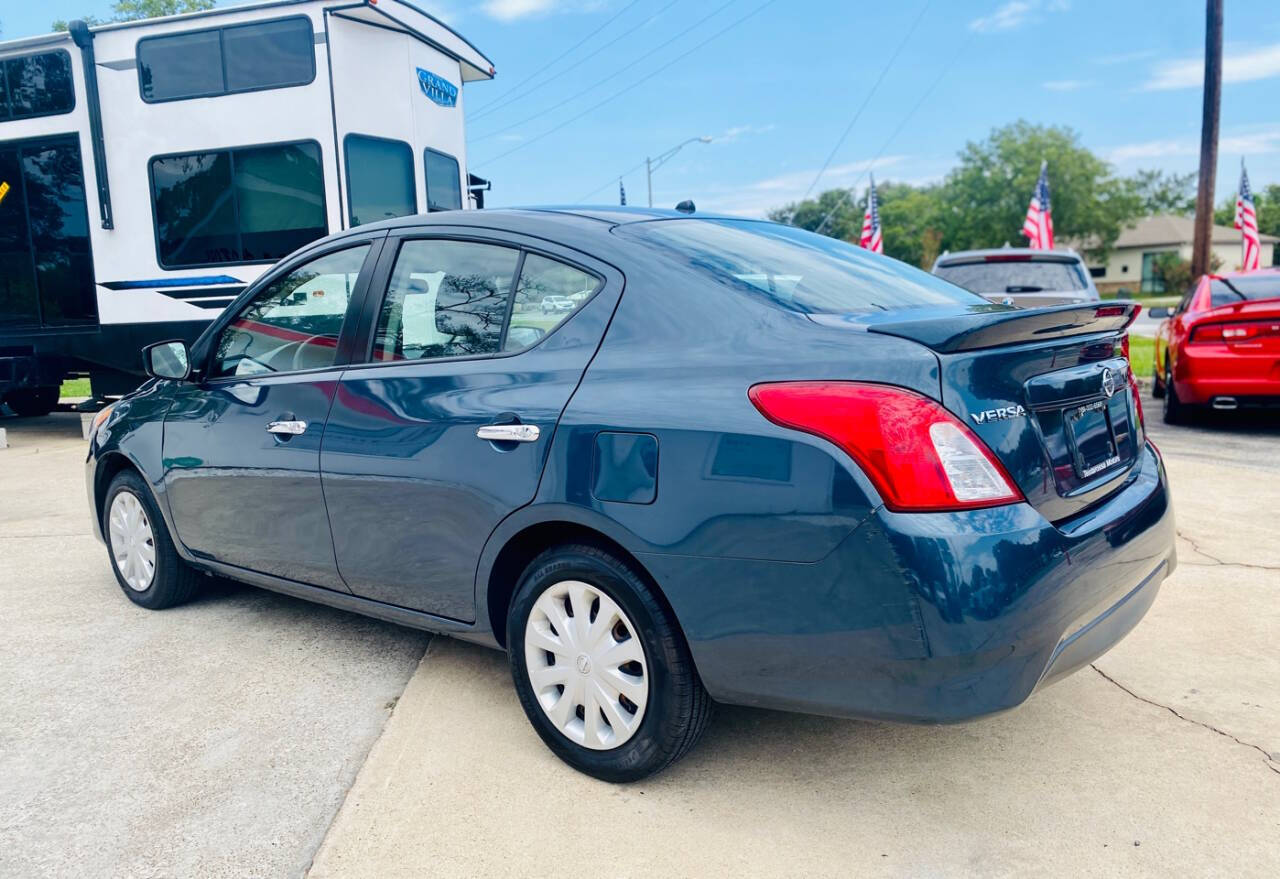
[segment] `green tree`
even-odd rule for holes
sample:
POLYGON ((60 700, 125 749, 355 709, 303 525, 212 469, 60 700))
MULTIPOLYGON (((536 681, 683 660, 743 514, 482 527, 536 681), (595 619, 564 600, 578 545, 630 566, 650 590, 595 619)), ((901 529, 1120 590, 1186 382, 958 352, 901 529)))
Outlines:
POLYGON ((947 176, 943 186, 943 231, 946 248, 956 250, 1024 243, 1019 234, 1043 159, 1048 161, 1055 239, 1086 242, 1089 250, 1100 258, 1111 248, 1127 221, 1140 213, 1140 199, 1132 185, 1112 174, 1109 165, 1080 144, 1078 135, 1069 128, 1040 126, 1022 120, 993 130, 986 140, 966 144, 959 154, 960 165, 947 176))
MULTIPOLYGON (((216 0, 118 0, 113 4, 111 17, 105 20, 92 16, 86 16, 82 18, 88 25, 93 26, 109 22, 133 21, 212 9, 216 4, 216 0)), ((60 19, 52 22, 53 31, 64 31, 68 29, 68 22, 60 19)))
POLYGON ((1145 215, 1166 214, 1170 213, 1183 215, 1194 212, 1195 205, 1197 172, 1190 172, 1185 174, 1167 173, 1157 170, 1140 170, 1128 180, 1140 202, 1141 213, 1145 215))

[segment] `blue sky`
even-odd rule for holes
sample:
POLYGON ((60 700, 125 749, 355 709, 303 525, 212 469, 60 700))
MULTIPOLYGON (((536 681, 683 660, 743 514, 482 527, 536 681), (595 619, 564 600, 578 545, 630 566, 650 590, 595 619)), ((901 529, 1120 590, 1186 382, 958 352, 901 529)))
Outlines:
MULTIPOLYGON (((690 197, 703 209, 755 215, 803 196, 863 101, 867 104, 813 191, 857 183, 874 160, 877 179, 923 182, 944 176, 963 144, 1017 118, 1074 127, 1086 145, 1126 174, 1142 167, 1192 171, 1197 164, 1204 0, 1167 0, 1157 3, 1062 0, 857 2, 826 0, 419 0, 487 53, 499 71, 495 81, 466 86, 471 170, 493 180, 492 205, 589 201, 615 204, 622 172, 631 204, 645 199, 644 159, 688 138, 710 134, 714 142, 687 146, 654 176, 654 203, 666 206, 690 197)), ((1280 120, 1274 111, 1280 75, 1280 20, 1273 3, 1233 0, 1226 10, 1225 69, 1217 201, 1235 192, 1241 155, 1247 158, 1254 188, 1280 180, 1280 120)), ((105 0, 47 0, 8 8, 0 16, 6 39, 46 31, 50 19, 109 10, 105 0)))

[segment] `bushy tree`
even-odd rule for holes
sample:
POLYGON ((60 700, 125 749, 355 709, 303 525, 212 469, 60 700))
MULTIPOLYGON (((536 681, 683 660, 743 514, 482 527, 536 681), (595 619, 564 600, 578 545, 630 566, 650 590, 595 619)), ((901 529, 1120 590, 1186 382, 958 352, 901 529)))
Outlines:
POLYGON ((942 188, 944 237, 947 248, 953 250, 1026 243, 1019 234, 1043 159, 1048 161, 1055 238, 1087 241, 1099 256, 1109 250, 1124 227, 1140 210, 1140 201, 1132 186, 1112 175, 1109 165, 1080 144, 1078 135, 1070 128, 1038 126, 1022 120, 992 131, 986 140, 968 143, 959 153, 960 165, 948 175, 942 188))
POLYGON ((1182 174, 1152 170, 1140 170, 1128 180, 1139 200, 1142 214, 1151 215, 1174 213, 1182 215, 1193 213, 1195 209, 1197 172, 1182 174))
MULTIPOLYGON (((212 9, 216 4, 216 0, 118 0, 113 4, 111 17, 104 20, 90 15, 81 18, 90 26, 111 22, 133 21, 212 9)), ((53 31, 64 31, 68 29, 68 22, 64 20, 57 20, 52 23, 53 31)))

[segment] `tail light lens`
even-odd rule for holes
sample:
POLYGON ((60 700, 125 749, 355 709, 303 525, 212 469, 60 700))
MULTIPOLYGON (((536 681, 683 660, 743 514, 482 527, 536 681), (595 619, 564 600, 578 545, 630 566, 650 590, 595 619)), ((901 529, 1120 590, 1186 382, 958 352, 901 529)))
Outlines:
POLYGON ((851 456, 869 477, 889 509, 902 512, 958 510, 1002 505, 1022 500, 1022 495, 996 457, 962 422, 935 401, 906 389, 883 385, 849 382, 785 382, 754 385, 748 395, 762 415, 777 424, 827 439, 851 456))
POLYGON ((1246 341, 1257 338, 1271 336, 1280 336, 1280 322, 1270 321, 1211 324, 1197 327, 1193 330, 1190 341, 1194 343, 1216 343, 1246 341))

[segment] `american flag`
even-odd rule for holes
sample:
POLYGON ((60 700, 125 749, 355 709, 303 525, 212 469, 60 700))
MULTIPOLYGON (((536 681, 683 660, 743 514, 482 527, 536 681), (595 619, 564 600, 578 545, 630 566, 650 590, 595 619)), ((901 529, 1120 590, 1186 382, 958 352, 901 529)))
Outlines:
POLYGON ((625 207, 627 203, 625 191, 622 180, 620 178, 619 183, 619 189, 620 205, 625 207))
POLYGON ((1242 230, 1242 256, 1241 271, 1258 270, 1260 263, 1260 242, 1255 207, 1246 171, 1242 159, 1241 176, 1236 204, 1235 228, 1242 230))
POLYGON ((859 245, 865 249, 868 249, 876 253, 883 253, 883 243, 881 226, 878 208, 878 202, 874 182, 875 177, 871 176, 866 208, 859 245))
POLYGON ((1053 229, 1049 185, 1047 174, 1047 160, 1043 160, 1039 177, 1029 205, 1021 233, 1029 239, 1029 248, 1034 249, 1051 250, 1054 246, 1053 229))

